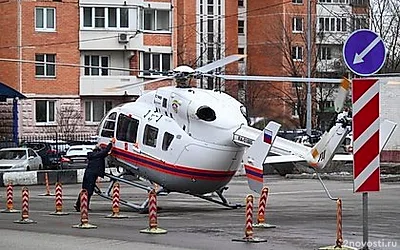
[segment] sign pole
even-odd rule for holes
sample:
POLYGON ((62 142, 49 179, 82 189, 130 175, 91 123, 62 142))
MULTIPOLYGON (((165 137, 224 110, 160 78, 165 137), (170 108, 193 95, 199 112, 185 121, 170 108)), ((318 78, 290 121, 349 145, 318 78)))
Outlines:
POLYGON ((368 250, 368 194, 367 192, 363 192, 362 196, 363 208, 363 250, 368 250))

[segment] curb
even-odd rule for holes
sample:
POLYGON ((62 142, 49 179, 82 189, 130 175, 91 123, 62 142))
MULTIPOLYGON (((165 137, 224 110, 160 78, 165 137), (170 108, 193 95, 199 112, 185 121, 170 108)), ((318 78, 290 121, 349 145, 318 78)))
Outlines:
MULTIPOLYGON (((353 181, 353 176, 351 175, 327 174, 321 174, 321 179, 325 180, 344 181, 353 181)), ((287 174, 285 177, 288 179, 317 179, 317 176, 314 174, 287 174)), ((396 174, 398 175, 381 175, 381 182, 400 182, 400 174, 396 174)))
MULTIPOLYGON (((85 169, 74 169, 72 170, 54 170, 34 171, 10 172, 6 172, 0 173, 0 187, 5 187, 10 181, 14 186, 33 185, 45 185, 45 173, 48 173, 48 178, 49 184, 55 184, 56 182, 60 182, 63 184, 73 184, 82 183, 84 173, 85 169)), ((113 173, 117 172, 115 168, 106 168, 106 172, 108 173, 112 172, 113 173)), ((109 178, 105 178, 101 180, 102 182, 109 181, 109 178)))

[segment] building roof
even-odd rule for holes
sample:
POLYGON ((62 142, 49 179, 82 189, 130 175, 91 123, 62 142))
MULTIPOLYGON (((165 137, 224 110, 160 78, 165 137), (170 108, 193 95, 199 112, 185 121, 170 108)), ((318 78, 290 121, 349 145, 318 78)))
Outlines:
POLYGON ((13 98, 17 97, 21 99, 26 98, 26 96, 25 96, 16 90, 12 88, 1 82, 0 83, 0 99, 3 98, 13 98))

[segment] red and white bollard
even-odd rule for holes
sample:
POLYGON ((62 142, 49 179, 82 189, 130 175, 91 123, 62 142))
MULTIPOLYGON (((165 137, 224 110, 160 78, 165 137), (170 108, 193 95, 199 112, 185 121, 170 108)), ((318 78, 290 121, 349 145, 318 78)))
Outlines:
POLYGON ((253 237, 254 234, 253 229, 253 203, 253 195, 249 194, 246 198, 246 217, 245 230, 245 237, 244 237, 240 239, 233 239, 233 241, 248 242, 258 243, 261 242, 265 242, 268 240, 253 237))
POLYGON ((158 226, 157 219, 157 198, 156 193, 154 189, 152 189, 149 193, 149 227, 140 231, 141 233, 156 234, 163 234, 167 233, 167 230, 159 228, 158 226))
POLYGON ((14 223, 25 224, 30 224, 37 223, 37 222, 30 219, 29 218, 29 191, 27 187, 23 187, 22 192, 22 205, 21 216, 21 220, 14 221, 14 223))
POLYGON ((261 195, 259 201, 258 210, 257 223, 253 224, 253 227, 258 228, 276 228, 276 226, 265 223, 265 214, 267 201, 268 197, 268 193, 269 191, 268 187, 263 187, 263 189, 261 191, 261 195))
POLYGON ((38 195, 41 196, 54 196, 54 194, 51 194, 50 190, 49 183, 48 173, 46 172, 44 176, 45 176, 45 177, 46 193, 38 195))
POLYGON ((49 213, 52 215, 67 215, 70 213, 64 212, 62 210, 63 205, 62 198, 62 187, 61 183, 58 182, 57 181, 55 191, 56 189, 55 196, 55 208, 56 208, 55 212, 49 213))
POLYGON ((342 201, 339 197, 336 201, 337 206, 336 221, 336 244, 333 246, 331 246, 321 247, 317 249, 326 250, 334 250, 338 249, 345 250, 356 250, 359 248, 356 248, 348 246, 343 245, 342 223, 342 201))
POLYGON ((82 189, 80 193, 80 208, 81 220, 81 224, 75 225, 74 224, 73 228, 88 229, 95 229, 98 227, 94 225, 87 223, 89 222, 88 217, 88 196, 87 191, 86 189, 82 189))
POLYGON ((6 191, 7 200, 6 201, 6 209, 5 209, 0 212, 5 213, 18 213, 21 211, 14 209, 13 204, 13 188, 12 183, 8 183, 6 191))
POLYGON ((113 186, 112 206, 112 214, 105 217, 110 218, 115 218, 119 219, 124 218, 128 218, 128 216, 122 215, 118 212, 120 212, 120 184, 117 182, 115 182, 113 186))

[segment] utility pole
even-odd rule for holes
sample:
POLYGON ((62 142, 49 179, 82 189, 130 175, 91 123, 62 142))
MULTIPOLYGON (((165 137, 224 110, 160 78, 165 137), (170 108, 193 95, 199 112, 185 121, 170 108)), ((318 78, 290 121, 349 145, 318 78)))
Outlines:
MULTIPOLYGON (((312 30, 311 27, 311 0, 307 0, 307 52, 307 77, 311 79, 311 34, 312 30)), ((307 135, 311 135, 311 118, 312 114, 311 89, 311 83, 310 80, 307 84, 307 96, 306 123, 306 129, 307 135)))

